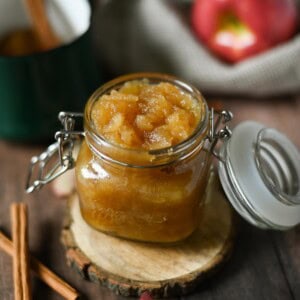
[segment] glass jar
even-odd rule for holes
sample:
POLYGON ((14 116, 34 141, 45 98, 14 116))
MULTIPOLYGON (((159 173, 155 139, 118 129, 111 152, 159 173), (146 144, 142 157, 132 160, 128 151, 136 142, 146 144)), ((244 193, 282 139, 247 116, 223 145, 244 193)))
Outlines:
POLYGON ((218 172, 223 189, 228 199, 239 214, 250 223, 260 228, 285 230, 293 227, 300 223, 300 154, 296 146, 285 136, 276 130, 252 121, 245 121, 236 126, 232 133, 226 124, 233 117, 229 111, 215 112, 213 108, 209 109, 200 92, 190 85, 176 78, 167 75, 151 73, 140 73, 120 77, 104 85, 95 92, 86 105, 85 114, 60 112, 59 118, 64 128, 55 134, 56 142, 40 155, 32 157, 25 191, 31 192, 41 187, 75 166, 73 151, 74 144, 82 136, 83 141, 76 165, 77 189, 80 199, 81 212, 87 223, 99 230, 118 236, 136 240, 158 242, 175 242, 183 239, 192 233, 201 222, 201 217, 204 212, 203 198, 207 182, 212 156, 218 157, 218 172), (172 147, 149 151, 129 149, 113 144, 100 135, 96 133, 91 117, 93 106, 101 96, 122 86, 125 82, 145 78, 153 85, 162 82, 171 83, 195 99, 204 112, 194 132, 185 140, 172 147), (84 131, 75 129, 77 117, 84 118, 84 131), (218 150, 215 149, 220 139, 225 141, 218 150), (52 159, 56 155, 58 160, 52 159))
POLYGON ((87 103, 84 116, 85 132, 85 138, 77 159, 76 170, 77 189, 80 199, 81 213, 87 223, 97 229, 115 235, 137 240, 157 242, 173 242, 183 239, 193 232, 201 219, 203 208, 203 198, 207 181, 210 162, 210 156, 208 151, 203 150, 209 126, 208 110, 207 105, 199 91, 173 78, 162 76, 156 77, 147 75, 150 84, 156 84, 163 81, 172 83, 185 92, 191 94, 203 108, 203 113, 200 121, 194 133, 185 141, 173 147, 155 150, 140 150, 124 148, 109 142, 95 132, 91 115, 94 104, 101 96, 131 80, 144 79, 144 75, 123 76, 105 85, 95 92, 87 103))
MULTIPOLYGON (((203 201, 206 188, 213 150, 219 138, 225 138, 231 135, 227 127, 217 131, 221 121, 228 121, 231 117, 230 113, 224 111, 214 124, 214 110, 209 110, 206 101, 198 90, 192 86, 172 76, 153 73, 139 73, 120 77, 107 83, 98 89, 87 102, 83 116, 84 122, 84 132, 74 131, 75 118, 81 114, 61 113, 59 117, 64 125, 64 130, 56 134, 57 143, 52 145, 53 149, 49 149, 42 159, 53 155, 56 150, 60 158, 60 166, 56 169, 49 172, 50 176, 35 180, 30 187, 29 180, 27 191, 31 191, 55 178, 73 166, 72 150, 74 142, 79 133, 84 137, 77 159, 75 171, 77 191, 79 195, 81 212, 83 217, 88 224, 98 230, 117 236, 140 241, 161 242, 167 243, 180 241, 190 235, 197 227, 201 221, 204 205, 203 201), (123 147, 112 143, 96 132, 91 115, 94 106, 101 96, 109 94, 111 90, 118 90, 127 81, 147 79, 150 85, 166 82, 176 86, 181 91, 191 96, 201 108, 202 113, 196 128, 189 137, 175 146, 154 150, 132 149, 123 147)), ((40 157, 32 161, 33 165, 40 161, 40 157)))

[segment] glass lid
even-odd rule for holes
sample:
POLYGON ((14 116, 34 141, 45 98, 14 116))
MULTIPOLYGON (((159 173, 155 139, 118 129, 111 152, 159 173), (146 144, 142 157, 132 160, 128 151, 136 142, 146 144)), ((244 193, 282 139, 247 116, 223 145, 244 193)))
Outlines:
POLYGON ((261 228, 278 229, 288 229, 300 223, 300 155, 298 150, 294 144, 284 135, 276 130, 271 128, 265 128, 262 124, 251 121, 240 123, 233 131, 232 137, 223 144, 220 154, 222 158, 219 163, 219 175, 224 190, 229 200, 241 216, 251 223, 261 228))

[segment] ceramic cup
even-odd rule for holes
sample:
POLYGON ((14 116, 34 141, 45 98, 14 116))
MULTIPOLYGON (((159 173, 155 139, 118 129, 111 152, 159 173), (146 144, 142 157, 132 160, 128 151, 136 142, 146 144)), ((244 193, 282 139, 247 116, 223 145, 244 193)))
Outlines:
MULTIPOLYGON (((43 52, 20 56, 0 56, 0 138, 22 141, 39 141, 53 138, 53 128, 59 128, 57 117, 58 111, 83 111, 84 105, 90 94, 100 83, 100 75, 92 51, 90 40, 91 7, 88 0, 53 0, 45 2, 49 21, 54 31, 63 43, 57 48, 43 52)), ((0 39, 6 34, 15 30, 29 27, 30 21, 26 13, 23 2, 19 0, 0 0, 0 39)))

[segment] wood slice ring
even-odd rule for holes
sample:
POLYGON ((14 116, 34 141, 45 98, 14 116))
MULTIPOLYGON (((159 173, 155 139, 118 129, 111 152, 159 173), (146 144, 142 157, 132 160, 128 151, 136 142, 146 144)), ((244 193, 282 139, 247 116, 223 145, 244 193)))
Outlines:
POLYGON ((95 230, 88 225, 81 217, 77 193, 69 197, 68 216, 65 226, 62 232, 62 241, 66 249, 67 262, 73 267, 86 279, 99 283, 124 296, 138 296, 145 291, 149 292, 152 297, 159 298, 183 295, 192 292, 200 282, 216 271, 222 262, 226 261, 232 249, 234 237, 234 214, 222 191, 217 176, 212 176, 207 190, 204 219, 198 229, 188 238, 178 245, 165 245, 131 241, 111 236, 95 230))

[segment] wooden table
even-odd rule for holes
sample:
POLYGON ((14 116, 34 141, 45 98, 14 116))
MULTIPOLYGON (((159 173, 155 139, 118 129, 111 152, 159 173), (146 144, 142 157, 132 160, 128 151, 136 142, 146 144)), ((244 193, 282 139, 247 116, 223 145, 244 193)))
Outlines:
MULTIPOLYGON (((276 299, 280 300, 289 299, 300 299, 300 226, 286 232, 264 231, 256 228, 241 220, 235 248, 232 257, 216 275, 200 285, 197 291, 193 294, 181 299, 204 299, 208 300, 239 299, 276 299)), ((64 257, 64 250, 59 239, 66 202, 55 198, 50 188, 46 187, 39 192, 29 195, 24 195, 24 186, 28 163, 31 156, 40 152, 42 148, 37 146, 18 144, 0 141, 0 227, 6 234, 10 235, 10 225, 9 208, 11 201, 24 200, 29 204, 30 238, 30 251, 45 264, 76 288, 88 299, 122 299, 106 289, 82 280, 79 275, 67 266, 64 257)), ((288 135, 300 149, 300 97, 289 97, 277 99, 224 99, 225 106, 233 111, 235 115, 234 123, 249 119, 256 120, 277 128, 288 135)), ((7 300, 13 299, 12 268, 11 258, 0 251, 0 300, 7 300)), ((62 299, 33 276, 33 299, 62 299)))

